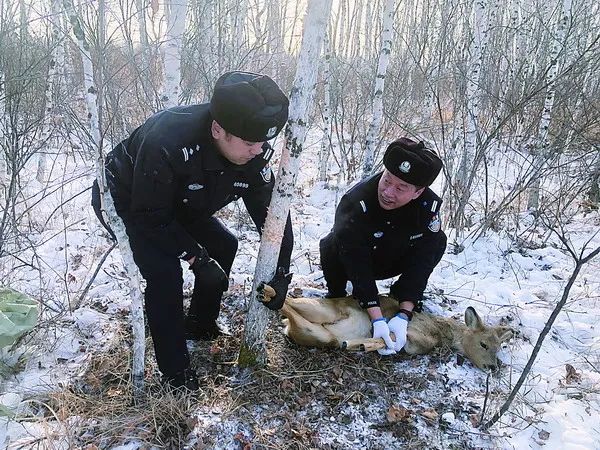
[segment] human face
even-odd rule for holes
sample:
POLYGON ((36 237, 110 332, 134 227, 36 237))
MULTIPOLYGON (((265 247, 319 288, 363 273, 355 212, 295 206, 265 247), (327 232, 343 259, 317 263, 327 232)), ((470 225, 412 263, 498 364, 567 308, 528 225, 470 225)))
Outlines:
POLYGON ((399 208, 406 205, 411 201, 419 197, 425 188, 419 188, 400 179, 385 169, 378 184, 378 192, 377 190, 379 204, 383 210, 391 210, 399 208))
POLYGON ((251 142, 240 138, 227 132, 214 120, 211 128, 213 137, 213 138, 219 151, 227 160, 236 165, 243 165, 247 163, 256 156, 262 153, 263 142, 251 142))

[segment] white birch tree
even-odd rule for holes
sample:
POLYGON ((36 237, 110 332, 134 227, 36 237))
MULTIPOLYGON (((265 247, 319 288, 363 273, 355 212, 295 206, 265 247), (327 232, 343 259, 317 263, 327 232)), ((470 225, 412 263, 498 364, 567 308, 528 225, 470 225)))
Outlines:
MULTIPOLYGON (((54 125, 57 121, 58 114, 56 101, 59 97, 62 83, 64 80, 62 76, 65 62, 65 51, 63 37, 62 16, 63 18, 61 0, 51 0, 51 35, 52 39, 51 44, 51 50, 46 89, 45 119, 44 133, 47 135, 43 140, 47 142, 51 137, 54 125)), ((47 157, 46 152, 42 150, 38 154, 38 162, 36 174, 36 178, 39 183, 43 183, 45 179, 47 157)))
POLYGON ((556 79, 561 63, 561 57, 565 43, 565 36, 571 15, 572 0, 562 0, 561 14, 557 24, 554 38, 552 41, 549 59, 550 63, 546 75, 546 94, 533 152, 533 166, 536 174, 530 187, 527 206, 528 210, 536 212, 539 207, 541 179, 540 174, 546 162, 550 156, 548 149, 549 145, 548 134, 556 92, 556 79))
MULTIPOLYGON (((100 78, 103 64, 98 64, 94 67, 89 41, 85 35, 81 19, 76 10, 72 0, 65 0, 70 22, 81 57, 83 66, 84 78, 85 102, 89 120, 90 133, 92 140, 91 145, 95 148, 97 156, 95 165, 97 178, 101 193, 101 208, 117 238, 125 270, 129 279, 131 306, 131 321, 133 336, 132 378, 134 389, 134 398, 139 400, 143 393, 144 376, 145 334, 142 296, 140 278, 130 247, 124 224, 115 211, 113 199, 107 186, 104 174, 104 159, 102 145, 103 140, 100 119, 101 97, 99 93, 102 83, 96 83, 94 76, 94 69, 100 78)), ((104 0, 100 0, 99 7, 99 27, 101 31, 104 26, 104 17, 103 7, 104 0)))
POLYGON ((164 107, 168 108, 179 104, 181 76, 181 50, 185 25, 187 6, 187 0, 167 0, 165 3, 165 10, 167 18, 167 29, 165 34, 164 55, 164 83, 161 98, 164 107))
MULTIPOLYGON (((4 143, 7 138, 6 133, 6 94, 5 75, 0 66, 0 149, 4 148, 4 143)), ((0 194, 4 194, 8 167, 6 157, 3 151, 0 154, 0 194)), ((1 196, 0 200, 3 200, 1 196)))
POLYGON ((330 71, 331 59, 331 47, 328 33, 325 34, 324 41, 323 82, 324 97, 323 108, 323 131, 321 141, 321 147, 319 157, 319 173, 318 177, 319 181, 324 182, 327 180, 327 173, 329 157, 332 148, 331 129, 332 123, 331 100, 331 75, 330 71))
POLYGON ((386 0, 383 13, 382 26, 381 45, 376 76, 374 86, 372 116, 366 138, 362 178, 368 177, 373 169, 375 148, 383 120, 383 93, 385 85, 385 79, 390 57, 393 34, 392 30, 394 13, 395 0, 386 0))
POLYGON ((250 305, 245 324, 244 341, 240 350, 239 364, 243 366, 266 363, 267 359, 265 341, 265 331, 269 318, 269 311, 256 298, 256 289, 260 282, 270 280, 275 272, 280 246, 296 183, 300 163, 300 159, 307 130, 307 118, 317 77, 318 60, 330 14, 332 0, 309 0, 305 17, 301 47, 296 74, 290 96, 290 114, 285 130, 285 141, 276 182, 262 234, 255 272, 250 305))
POLYGON ((465 130, 464 144, 459 167, 455 182, 457 188, 458 204, 453 220, 454 227, 461 231, 464 224, 464 212, 470 196, 470 187, 473 176, 476 172, 476 156, 479 126, 479 115, 481 96, 481 90, 480 83, 484 53, 487 46, 489 27, 489 23, 486 19, 488 5, 487 0, 474 0, 472 6, 473 21, 472 26, 472 37, 469 47, 469 57, 467 77, 466 81, 465 130))

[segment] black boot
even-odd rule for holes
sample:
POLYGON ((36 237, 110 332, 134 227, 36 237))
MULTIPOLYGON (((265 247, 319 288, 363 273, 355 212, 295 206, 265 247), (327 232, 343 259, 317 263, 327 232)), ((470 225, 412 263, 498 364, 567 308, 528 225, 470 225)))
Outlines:
POLYGON ((230 336, 230 334, 219 326, 216 321, 202 322, 195 316, 187 316, 185 320, 186 339, 197 341, 199 340, 206 341, 214 340, 220 336, 230 336))
POLYGON ((198 391, 199 385, 197 375, 191 368, 187 368, 182 371, 172 376, 164 376, 162 380, 163 383, 166 387, 177 390, 186 390, 192 392, 198 391))

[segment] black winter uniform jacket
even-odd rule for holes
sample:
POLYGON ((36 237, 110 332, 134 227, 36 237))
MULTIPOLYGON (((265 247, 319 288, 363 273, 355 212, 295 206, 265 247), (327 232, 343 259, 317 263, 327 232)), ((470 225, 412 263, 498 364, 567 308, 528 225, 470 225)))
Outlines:
MULTIPOLYGON (((200 247, 187 231, 185 225, 211 217, 214 213, 235 200, 242 198, 258 230, 262 231, 275 180, 268 163, 274 151, 268 143, 263 144, 263 152, 244 165, 238 167, 223 158, 213 143, 211 129, 212 118, 207 104, 174 107, 155 114, 110 152, 106 161, 107 180, 115 201, 115 207, 128 226, 138 229, 165 252, 186 260, 200 253, 200 247)), ((288 270, 293 243, 291 222, 288 216, 278 264, 288 270)))
POLYGON ((379 306, 376 279, 385 279, 403 273, 393 287, 393 292, 400 302, 406 300, 416 303, 421 300, 429 277, 446 246, 446 236, 440 229, 439 211, 442 201, 429 187, 416 199, 404 206, 393 210, 385 210, 380 207, 377 196, 377 187, 382 173, 374 175, 351 188, 342 198, 336 210, 333 232, 339 249, 339 254, 349 279, 353 285, 353 294, 363 307, 379 306))

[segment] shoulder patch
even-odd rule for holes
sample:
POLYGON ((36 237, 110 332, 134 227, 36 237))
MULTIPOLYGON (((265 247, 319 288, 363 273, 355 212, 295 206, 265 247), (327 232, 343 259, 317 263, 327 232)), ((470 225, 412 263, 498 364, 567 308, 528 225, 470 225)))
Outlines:
POLYGON ((431 219, 431 220, 428 226, 428 229, 432 232, 436 233, 440 231, 441 227, 441 221, 438 214, 435 214, 431 219))
POLYGON ((273 148, 271 147, 269 147, 263 152, 262 157, 264 160, 269 161, 271 158, 274 152, 273 148))
POLYGON ((272 176, 272 172, 269 166, 267 165, 260 171, 260 175, 261 177, 265 183, 269 183, 271 180, 272 176))

